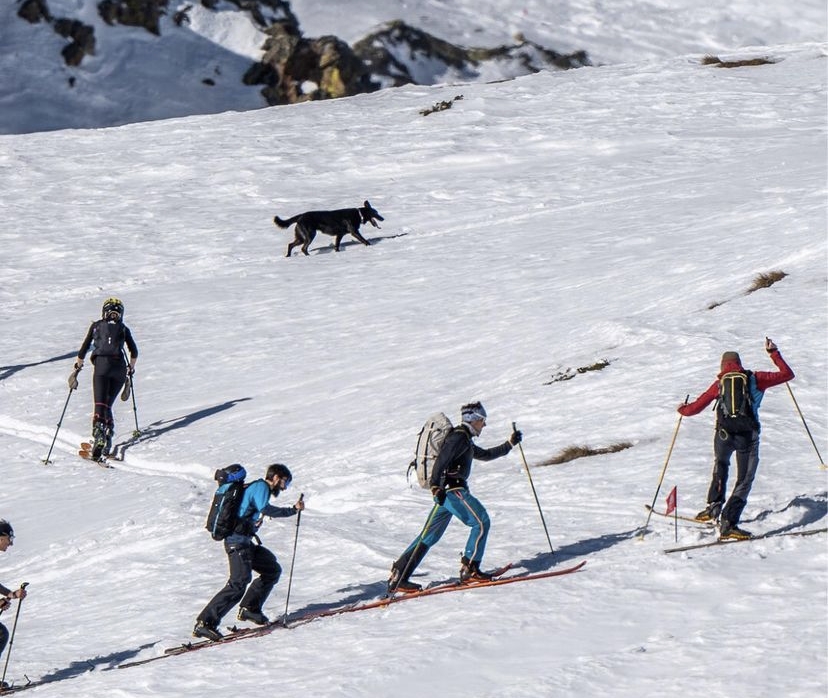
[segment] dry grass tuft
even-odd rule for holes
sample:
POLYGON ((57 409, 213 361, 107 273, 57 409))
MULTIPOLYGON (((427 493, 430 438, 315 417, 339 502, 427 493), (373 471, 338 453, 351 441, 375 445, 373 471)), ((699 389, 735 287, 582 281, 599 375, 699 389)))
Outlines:
POLYGON ((773 64, 776 62, 767 58, 762 58, 746 59, 731 61, 724 61, 715 56, 706 56, 701 60, 702 65, 715 65, 716 67, 727 68, 747 67, 773 64))
POLYGON ((592 448, 588 446, 571 446, 566 448, 558 454, 549 459, 539 462, 537 466, 545 466, 565 463, 579 458, 613 453, 628 449, 634 445, 630 442, 620 442, 606 447, 598 448, 592 448))
POLYGON ((590 365, 573 369, 569 368, 562 372, 559 372, 553 376, 550 380, 544 383, 544 385, 549 385, 556 382, 560 382, 569 380, 573 378, 578 374, 582 374, 593 371, 598 371, 603 369, 610 365, 610 361, 602 359, 590 365))
POLYGON ((746 292, 747 295, 763 288, 767 288, 789 275, 781 271, 772 271, 765 274, 760 274, 756 277, 754 279, 751 285, 746 292))

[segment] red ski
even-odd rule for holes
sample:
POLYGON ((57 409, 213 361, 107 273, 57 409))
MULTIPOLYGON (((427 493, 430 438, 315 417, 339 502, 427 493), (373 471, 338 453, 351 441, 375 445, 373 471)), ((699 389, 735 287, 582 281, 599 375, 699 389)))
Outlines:
MULTIPOLYGON (((234 630, 227 634, 220 640, 215 641, 205 640, 190 642, 164 650, 164 654, 118 665, 119 669, 148 663, 169 657, 187 653, 208 647, 221 645, 253 637, 261 637, 271 633, 278 629, 290 629, 323 618, 378 608, 383 608, 401 602, 421 597, 485 587, 497 586, 514 583, 548 578, 570 574, 580 570, 587 562, 583 561, 571 567, 544 572, 497 577, 490 580, 468 583, 456 581, 438 584, 416 592, 386 597, 377 600, 333 608, 328 610, 309 612, 291 619, 286 625, 280 620, 274 621, 264 626, 234 630)), ((501 568, 501 574, 512 568, 511 564, 501 568)))

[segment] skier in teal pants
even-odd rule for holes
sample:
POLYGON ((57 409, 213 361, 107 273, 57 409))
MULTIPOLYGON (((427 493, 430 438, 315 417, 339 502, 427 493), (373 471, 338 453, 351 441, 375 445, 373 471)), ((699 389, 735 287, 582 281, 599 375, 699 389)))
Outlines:
POLYGON ((460 581, 491 579, 491 575, 480 570, 480 563, 484 553, 490 525, 490 519, 483 505, 467 488, 473 459, 487 461, 505 456, 522 438, 521 431, 514 430, 508 441, 490 449, 482 449, 471 440, 479 435, 486 424, 487 413, 480 402, 465 404, 461 409, 462 423, 449 432, 436 459, 429 483, 434 500, 434 505, 421 532, 393 564, 387 591, 411 592, 420 590, 420 585, 409 582, 409 578, 432 546, 440 540, 452 518, 456 517, 471 529, 461 561, 460 581))

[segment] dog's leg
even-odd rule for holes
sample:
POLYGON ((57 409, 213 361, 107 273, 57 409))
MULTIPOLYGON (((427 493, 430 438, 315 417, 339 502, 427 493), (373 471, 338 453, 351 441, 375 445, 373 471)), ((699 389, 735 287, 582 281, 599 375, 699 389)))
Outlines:
POLYGON ((368 247, 371 243, 361 235, 358 229, 353 231, 352 235, 358 240, 368 247))
POLYGON ((296 227, 297 235, 301 235, 303 242, 301 249, 304 255, 308 256, 309 254, 308 250, 309 246, 314 240, 316 233, 316 229, 313 227, 306 227, 302 221, 296 227))
POLYGON ((359 231, 359 226, 354 226, 349 220, 346 225, 348 231, 352 236, 363 244, 369 247, 370 242, 361 235, 359 231))

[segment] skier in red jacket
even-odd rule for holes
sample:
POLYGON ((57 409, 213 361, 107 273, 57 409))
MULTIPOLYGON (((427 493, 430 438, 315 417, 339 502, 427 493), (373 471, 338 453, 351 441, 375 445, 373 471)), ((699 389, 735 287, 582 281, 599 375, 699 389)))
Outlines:
POLYGON ((778 371, 749 371, 743 368, 738 352, 728 351, 722 355, 720 373, 708 389, 692 402, 679 406, 678 411, 684 416, 691 416, 699 413, 716 399, 716 432, 714 438, 714 467, 707 497, 707 507, 694 517, 700 521, 718 521, 720 539, 743 539, 752 537, 750 533, 737 526, 757 471, 760 427, 758 412, 765 390, 793 379, 795 374, 782 357, 774 342, 766 337, 765 348, 778 371), (724 502, 731 456, 735 451, 737 468, 736 482, 729 498, 724 502))

